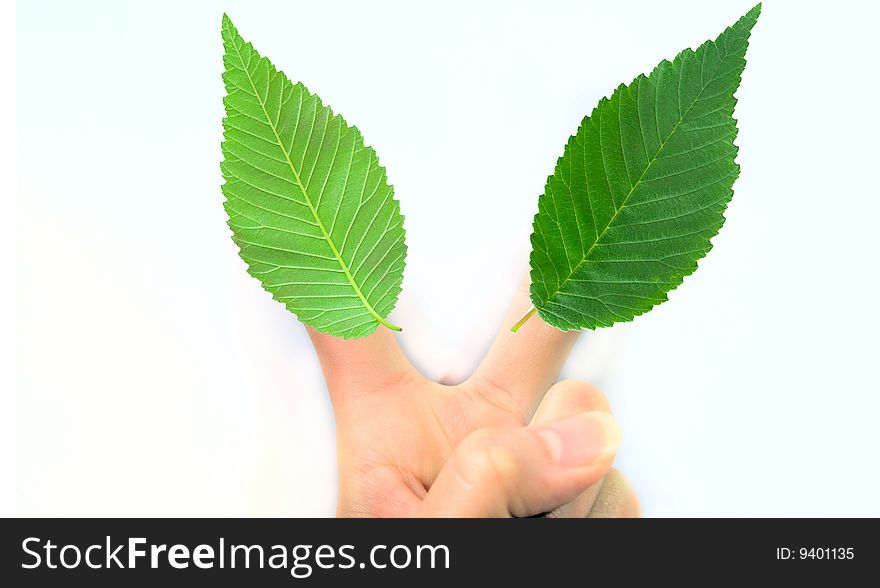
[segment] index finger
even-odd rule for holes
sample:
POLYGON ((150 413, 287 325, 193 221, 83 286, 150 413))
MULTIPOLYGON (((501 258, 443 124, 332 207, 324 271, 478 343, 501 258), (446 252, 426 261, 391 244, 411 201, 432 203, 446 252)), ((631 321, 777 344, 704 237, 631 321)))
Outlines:
POLYGON ((392 381, 398 381, 406 374, 415 371, 399 346, 393 333, 389 330, 380 326, 375 332, 366 337, 355 339, 344 339, 316 331, 309 326, 307 330, 320 362, 334 407, 337 408, 353 395, 367 393, 392 381))
POLYGON ((516 408, 529 417, 533 414, 542 397, 557 378, 562 367, 579 335, 578 331, 565 332, 548 325, 536 314, 523 324, 516 333, 511 332, 511 327, 532 307, 529 295, 530 280, 527 275, 518 288, 504 320, 491 348, 469 382, 486 393, 503 393, 508 395, 516 408))

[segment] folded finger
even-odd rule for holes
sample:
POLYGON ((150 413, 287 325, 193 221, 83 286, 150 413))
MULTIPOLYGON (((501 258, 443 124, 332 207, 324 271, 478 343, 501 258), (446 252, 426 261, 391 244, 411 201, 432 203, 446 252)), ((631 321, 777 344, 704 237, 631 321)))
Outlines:
POLYGON ((604 478, 599 492, 587 517, 592 518, 636 518, 640 516, 640 506, 634 490, 620 471, 612 468, 604 478))
POLYGON ((571 500, 597 481, 607 472, 620 439, 619 430, 610 414, 596 411, 583 413, 537 427, 516 427, 482 430, 470 435, 459 445, 430 488, 419 510, 419 516, 446 517, 524 517, 551 510, 571 500))
MULTIPOLYGON (((553 421, 586 411, 599 411, 610 412, 610 406, 606 397, 595 387, 585 382, 574 380, 564 380, 552 386, 542 401, 532 421, 532 425, 538 426, 549 421, 553 421)), ((601 478, 570 501, 556 508, 549 516, 564 518, 584 518, 590 512, 600 492, 602 485, 601 478)))

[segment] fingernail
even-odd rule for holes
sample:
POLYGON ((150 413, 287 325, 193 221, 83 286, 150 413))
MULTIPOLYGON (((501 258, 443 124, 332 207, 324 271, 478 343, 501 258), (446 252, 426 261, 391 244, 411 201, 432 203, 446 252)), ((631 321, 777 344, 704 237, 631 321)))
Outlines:
POLYGON ((538 434, 543 438, 556 462, 564 467, 581 467, 603 459, 607 459, 615 453, 620 444, 622 437, 619 427, 609 412, 593 411, 576 415, 537 429, 538 434))

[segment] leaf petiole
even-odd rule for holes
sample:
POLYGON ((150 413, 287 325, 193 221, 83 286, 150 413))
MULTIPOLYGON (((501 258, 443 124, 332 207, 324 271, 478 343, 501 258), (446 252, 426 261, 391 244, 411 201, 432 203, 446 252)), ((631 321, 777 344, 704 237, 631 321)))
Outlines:
POLYGON ((537 309, 533 307, 511 328, 511 332, 516 333, 537 311, 537 309))
POLYGON ((382 318, 380 316, 376 315, 378 322, 386 327, 391 330, 397 332, 401 332, 402 328, 398 326, 392 324, 388 322, 382 318))

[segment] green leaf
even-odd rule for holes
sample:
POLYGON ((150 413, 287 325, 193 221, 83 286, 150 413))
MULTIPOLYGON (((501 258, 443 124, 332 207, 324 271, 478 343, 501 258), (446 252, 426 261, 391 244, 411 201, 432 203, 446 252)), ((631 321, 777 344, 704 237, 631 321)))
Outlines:
POLYGON ((302 322, 322 332, 346 338, 367 336, 381 324, 400 331, 384 319, 394 306, 401 289, 406 250, 402 214, 374 150, 364 145, 363 136, 299 83, 294 84, 241 37, 226 14, 222 23, 226 91, 222 171, 225 182, 222 188, 233 237, 250 272, 273 297, 298 316, 302 322))
POLYGON ((562 330, 603 327, 630 320, 667 300, 667 293, 679 285, 711 247, 710 241, 724 223, 723 213, 731 197, 733 182, 738 175, 734 94, 740 82, 749 35, 760 12, 760 3, 719 36, 696 49, 683 51, 672 62, 662 61, 649 76, 640 75, 630 85, 618 87, 609 99, 603 99, 568 142, 552 176, 548 180, 533 225, 531 263, 531 297, 534 307, 512 330, 517 330, 536 310, 544 321, 562 330))

